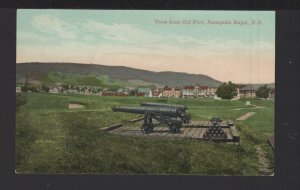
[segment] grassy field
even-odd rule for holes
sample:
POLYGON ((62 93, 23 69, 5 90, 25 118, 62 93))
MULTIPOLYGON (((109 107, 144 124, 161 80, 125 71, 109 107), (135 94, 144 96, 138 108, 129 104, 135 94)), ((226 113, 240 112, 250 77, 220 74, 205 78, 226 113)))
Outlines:
POLYGON ((98 173, 121 174, 189 174, 212 175, 259 175, 258 155, 254 146, 260 146, 273 168, 274 159, 272 150, 266 141, 267 136, 274 132, 274 100, 250 100, 253 105, 265 107, 259 108, 244 105, 246 100, 227 101, 223 100, 201 99, 169 99, 167 103, 182 104, 187 104, 193 120, 207 120, 214 116, 218 116, 224 119, 232 119, 237 126, 241 139, 240 145, 236 145, 184 139, 158 139, 112 135, 100 130, 102 128, 138 117, 138 115, 123 113, 113 113, 110 108, 114 105, 134 105, 138 106, 140 102, 149 101, 160 101, 155 98, 131 97, 107 97, 57 94, 25 93, 17 99, 16 128, 16 172, 21 173, 98 173), (80 102, 86 106, 82 109, 68 109, 69 102, 80 102), (234 121, 240 116, 251 111, 257 113, 244 121, 234 121))

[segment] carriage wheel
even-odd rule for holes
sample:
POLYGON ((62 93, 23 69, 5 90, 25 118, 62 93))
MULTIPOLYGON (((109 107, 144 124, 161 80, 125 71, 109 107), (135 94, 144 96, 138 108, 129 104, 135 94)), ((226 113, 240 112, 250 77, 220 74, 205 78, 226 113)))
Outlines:
POLYGON ((153 131, 153 127, 149 124, 144 124, 141 126, 141 130, 143 134, 144 133, 148 134, 152 132, 153 131))
POLYGON ((169 129, 171 133, 175 133, 179 131, 179 129, 175 124, 171 124, 169 127, 169 129))

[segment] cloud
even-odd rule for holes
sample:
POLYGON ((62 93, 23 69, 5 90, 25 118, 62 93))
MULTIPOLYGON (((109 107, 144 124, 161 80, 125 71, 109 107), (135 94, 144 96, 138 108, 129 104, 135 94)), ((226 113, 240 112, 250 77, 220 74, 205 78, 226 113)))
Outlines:
POLYGON ((142 44, 146 45, 147 43, 150 44, 161 42, 164 38, 162 35, 151 32, 151 31, 139 28, 133 25, 127 24, 107 24, 100 22, 92 20, 86 20, 88 21, 82 24, 83 28, 86 32, 96 33, 100 34, 103 38, 107 40, 111 40, 123 43, 132 44, 142 44))
POLYGON ((50 40, 50 38, 30 32, 25 32, 25 31, 23 32, 18 32, 17 35, 17 40, 26 41, 36 41, 46 43, 44 42, 49 42, 50 40))
POLYGON ((57 17, 45 14, 43 14, 33 17, 32 22, 32 26, 37 29, 43 32, 48 33, 52 33, 62 38, 71 39, 75 39, 76 37, 76 33, 77 27, 74 25, 69 23, 62 20, 57 17))
POLYGON ((171 52, 174 54, 195 55, 202 56, 235 54, 238 52, 245 54, 262 50, 263 51, 274 51, 274 44, 262 42, 243 43, 237 40, 226 40, 219 38, 207 40, 198 39, 190 36, 186 36, 169 33, 163 33, 144 29, 138 26, 131 24, 116 24, 118 23, 108 24, 90 19, 73 24, 53 16, 42 14, 44 15, 39 15, 33 18, 32 23, 37 29, 47 33, 54 33, 63 38, 73 39, 72 43, 80 44, 88 47, 91 51, 92 48, 105 49, 105 51, 111 50, 111 52, 128 52, 132 51, 144 53, 149 51, 160 54, 167 52, 171 52), (93 46, 89 43, 95 41, 98 37, 102 38, 101 43, 93 46), (86 42, 79 42, 78 39, 82 39, 86 42), (80 38, 79 34, 83 34, 80 38))
POLYGON ((90 42, 94 40, 95 39, 94 36, 90 35, 85 35, 83 38, 85 41, 90 42))
MULTIPOLYGON (((248 53, 256 54, 260 51, 267 51, 271 52, 274 51, 274 44, 259 41, 255 41, 251 43, 243 43, 240 41, 232 39, 227 40, 220 38, 205 40, 199 39, 189 36, 162 33, 143 29, 135 25, 129 24, 107 24, 93 20, 88 20, 84 23, 82 23, 82 28, 87 32, 100 35, 103 39, 108 40, 102 46, 106 45, 110 46, 112 40, 113 41, 119 43, 121 47, 124 46, 123 51, 127 52, 134 49, 134 53, 139 52, 148 52, 162 54, 167 52, 171 52, 174 54, 181 54, 195 56, 226 55, 243 54, 250 54, 248 53)), ((119 47, 113 49, 113 51, 117 51, 121 48, 119 47)))
POLYGON ((88 20, 84 23, 82 23, 82 28, 87 32, 92 33, 96 33, 106 40, 122 43, 147 47, 156 47, 160 44, 168 44, 177 46, 180 45, 188 45, 192 46, 199 45, 203 45, 202 42, 192 37, 173 34, 166 34, 158 32, 148 30, 144 29, 132 24, 106 24, 98 21, 92 20, 88 20))

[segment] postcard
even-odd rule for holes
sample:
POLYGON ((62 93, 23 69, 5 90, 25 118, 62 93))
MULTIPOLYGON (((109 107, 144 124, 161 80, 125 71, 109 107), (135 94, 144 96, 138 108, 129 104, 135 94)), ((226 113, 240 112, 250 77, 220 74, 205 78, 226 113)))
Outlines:
POLYGON ((275 11, 232 11, 114 10, 94 10, 18 9, 17 14, 16 111, 15 166, 17 174, 54 173, 64 174, 77 173, 83 174, 174 175, 269 176, 274 175, 275 44, 275 11))

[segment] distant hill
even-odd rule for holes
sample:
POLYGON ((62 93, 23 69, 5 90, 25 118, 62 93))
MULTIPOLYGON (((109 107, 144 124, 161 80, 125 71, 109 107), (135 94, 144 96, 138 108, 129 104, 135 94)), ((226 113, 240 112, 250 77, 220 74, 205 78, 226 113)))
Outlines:
POLYGON ((111 66, 91 64, 64 63, 63 63, 33 63, 18 63, 16 66, 16 79, 17 83, 28 81, 41 81, 49 72, 65 74, 92 75, 91 74, 104 76, 108 76, 109 79, 116 80, 120 80, 125 82, 125 85, 129 81, 144 81, 146 85, 150 83, 157 84, 161 86, 167 85, 172 87, 177 86, 181 86, 193 84, 197 84, 217 87, 221 82, 210 77, 205 75, 199 74, 192 74, 177 72, 172 72, 168 71, 164 72, 155 72, 127 67, 121 66, 111 66))

